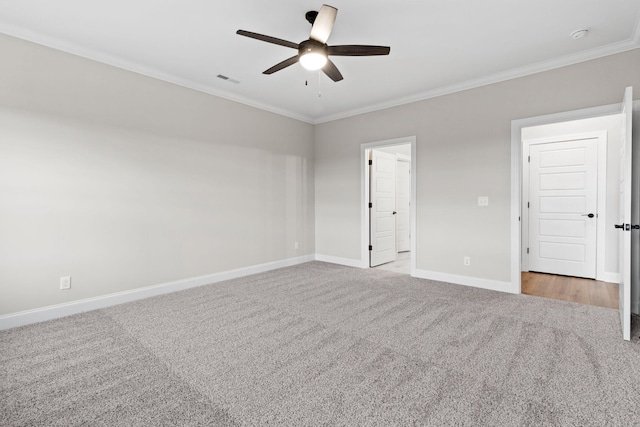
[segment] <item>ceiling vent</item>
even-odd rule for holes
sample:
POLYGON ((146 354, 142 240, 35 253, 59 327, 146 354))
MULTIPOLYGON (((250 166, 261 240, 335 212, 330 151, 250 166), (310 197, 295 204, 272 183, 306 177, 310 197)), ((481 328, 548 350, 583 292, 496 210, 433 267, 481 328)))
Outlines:
POLYGON ((227 76, 220 74, 218 74, 217 77, 218 78, 226 81, 232 83, 237 84, 241 83, 239 81, 231 78, 227 76))

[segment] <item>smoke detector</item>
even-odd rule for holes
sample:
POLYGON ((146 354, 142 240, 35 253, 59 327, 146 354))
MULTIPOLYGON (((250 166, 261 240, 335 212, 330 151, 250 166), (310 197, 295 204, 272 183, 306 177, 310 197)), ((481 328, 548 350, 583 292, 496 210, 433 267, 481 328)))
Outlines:
POLYGON ((579 29, 574 31, 570 34, 570 37, 575 40, 585 37, 588 33, 589 30, 587 29, 579 29))

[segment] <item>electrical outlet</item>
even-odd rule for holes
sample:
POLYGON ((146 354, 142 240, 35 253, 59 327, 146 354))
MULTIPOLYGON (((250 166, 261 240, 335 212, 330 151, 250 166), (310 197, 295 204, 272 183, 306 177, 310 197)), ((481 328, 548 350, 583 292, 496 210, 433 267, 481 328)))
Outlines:
POLYGON ((71 285, 71 276, 60 277, 60 289, 63 290, 70 289, 71 285))
POLYGON ((465 256, 463 260, 464 266, 470 266, 470 257, 466 256, 465 256))
POLYGON ((478 206, 483 207, 487 207, 489 204, 489 198, 486 196, 479 196, 478 199, 478 206))

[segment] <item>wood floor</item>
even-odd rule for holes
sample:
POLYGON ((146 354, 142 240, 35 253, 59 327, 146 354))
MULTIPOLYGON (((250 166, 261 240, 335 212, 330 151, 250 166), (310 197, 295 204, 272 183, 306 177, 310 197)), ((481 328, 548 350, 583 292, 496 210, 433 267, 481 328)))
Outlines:
POLYGON ((586 279, 548 274, 529 272, 523 272, 521 277, 522 283, 521 289, 523 294, 532 295, 596 306, 617 309, 619 296, 618 293, 618 284, 586 279))

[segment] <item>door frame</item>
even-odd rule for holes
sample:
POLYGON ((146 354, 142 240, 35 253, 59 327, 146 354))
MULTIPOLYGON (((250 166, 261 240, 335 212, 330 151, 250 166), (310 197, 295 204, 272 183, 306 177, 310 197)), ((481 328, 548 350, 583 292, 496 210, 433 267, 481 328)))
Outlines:
MULTIPOLYGON (((397 153, 396 156, 396 209, 399 213, 397 202, 398 197, 397 196, 398 192, 397 189, 398 165, 400 162, 409 164, 409 169, 410 177, 411 179, 411 157, 406 155, 397 153)), ((398 251, 397 228, 396 229, 396 250, 398 251)), ((411 213, 411 199, 410 201, 410 207, 409 211, 410 221, 412 216, 411 213)), ((409 230, 409 240, 411 245, 411 230, 409 230)), ((409 251, 412 249, 410 245, 409 251)), ((409 184, 411 187, 411 180, 409 184)), ((402 251, 405 252, 407 251, 402 251)))
POLYGON ((522 162, 523 156, 522 129, 527 127, 600 117, 609 115, 620 114, 621 103, 616 103, 602 106, 545 115, 513 120, 511 122, 511 218, 510 223, 511 245, 510 251, 511 255, 510 265, 511 279, 511 287, 509 291, 513 293, 521 293, 522 237, 521 232, 523 167, 522 162))
POLYGON ((596 234, 596 280, 605 281, 611 281, 616 279, 605 275, 605 252, 606 212, 607 188, 606 173, 608 138, 607 131, 596 131, 591 132, 557 135, 550 137, 522 140, 522 178, 521 225, 522 241, 521 252, 522 256, 521 271, 529 271, 528 258, 526 250, 529 246, 529 211, 525 205, 529 199, 530 183, 529 179, 530 165, 527 158, 532 145, 552 143, 582 139, 597 139, 597 211, 596 234))
POLYGON ((410 245, 410 266, 411 276, 415 276, 416 268, 416 252, 417 244, 416 221, 416 170, 416 136, 407 136, 409 137, 398 138, 360 144, 361 172, 361 257, 360 264, 361 268, 371 268, 369 265, 369 235, 370 231, 369 209, 368 205, 369 201, 369 176, 368 153, 371 149, 381 148, 390 146, 411 144, 411 186, 410 227, 411 240, 410 245))

